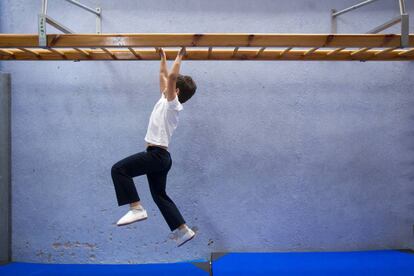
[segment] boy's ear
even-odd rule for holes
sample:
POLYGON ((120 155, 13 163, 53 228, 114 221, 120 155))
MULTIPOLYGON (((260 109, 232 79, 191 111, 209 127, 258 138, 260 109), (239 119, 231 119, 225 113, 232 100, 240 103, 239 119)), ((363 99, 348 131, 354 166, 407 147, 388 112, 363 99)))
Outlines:
POLYGON ((176 94, 178 95, 180 91, 179 92, 179 88, 176 88, 176 94))

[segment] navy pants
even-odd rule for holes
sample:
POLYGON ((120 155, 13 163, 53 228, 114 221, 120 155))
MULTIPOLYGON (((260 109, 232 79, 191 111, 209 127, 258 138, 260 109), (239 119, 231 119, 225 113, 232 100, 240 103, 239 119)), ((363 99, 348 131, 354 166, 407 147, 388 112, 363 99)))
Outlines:
POLYGON ((111 174, 115 189, 118 205, 120 206, 141 200, 140 199, 133 181, 133 177, 146 174, 151 194, 154 201, 161 212, 171 231, 175 230, 179 226, 185 222, 176 205, 166 193, 166 185, 167 175, 172 165, 172 160, 169 152, 162 148, 154 146, 149 146, 145 151, 134 154, 119 161, 112 166, 111 174))

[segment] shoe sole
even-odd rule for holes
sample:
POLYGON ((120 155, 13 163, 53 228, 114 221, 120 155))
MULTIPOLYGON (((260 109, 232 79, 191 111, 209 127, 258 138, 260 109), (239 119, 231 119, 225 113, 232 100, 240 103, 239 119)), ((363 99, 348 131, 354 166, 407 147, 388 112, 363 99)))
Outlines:
POLYGON ((187 242, 191 240, 196 236, 196 231, 193 236, 185 241, 179 245, 176 246, 179 247, 183 245, 187 242))
POLYGON ((123 226, 131 224, 139 221, 145 220, 149 217, 145 217, 145 218, 140 219, 127 223, 121 224, 117 224, 117 226, 123 226))

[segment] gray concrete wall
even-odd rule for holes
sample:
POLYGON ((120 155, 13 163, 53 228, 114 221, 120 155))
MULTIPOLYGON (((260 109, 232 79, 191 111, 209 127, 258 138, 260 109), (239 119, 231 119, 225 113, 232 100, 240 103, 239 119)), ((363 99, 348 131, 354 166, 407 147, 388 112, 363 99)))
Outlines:
MULTIPOLYGON (((170 148, 173 164, 168 180, 167 191, 179 207, 188 223, 199 228, 199 237, 179 249, 167 239, 169 229, 151 198, 146 178, 136 178, 135 183, 149 214, 149 220, 118 229, 114 224, 127 209, 117 207, 110 171, 112 164, 124 157, 144 149, 144 137, 150 113, 158 97, 158 61, 99 62, 29 62, 2 62, 3 70, 13 74, 12 95, 13 259, 19 261, 77 263, 134 263, 182 261, 208 257, 211 251, 311 251, 377 249, 413 247, 414 199, 414 95, 413 62, 353 62, 183 61, 182 72, 193 76, 198 85, 197 95, 185 105, 170 148)), ((309 0, 287 1, 218 1, 93 1, 83 0, 90 5, 100 4, 104 13, 103 32, 247 32, 328 33, 330 8, 345 8, 356 0, 318 1, 309 0)), ((364 32, 399 14, 395 1, 380 1, 339 18, 339 32, 364 32)), ((39 1, 10 1, 0 1, 0 22, 3 32, 35 34, 39 1)), ((79 32, 94 32, 94 17, 62 1, 50 1, 49 14, 79 32)), ((413 1, 407 1, 407 9, 414 16, 413 1)), ((389 32, 399 32, 397 26, 389 32)))
POLYGON ((11 97, 10 74, 0 72, 0 263, 8 263, 11 259, 11 210, 10 206, 11 198, 11 140, 10 117, 11 97))

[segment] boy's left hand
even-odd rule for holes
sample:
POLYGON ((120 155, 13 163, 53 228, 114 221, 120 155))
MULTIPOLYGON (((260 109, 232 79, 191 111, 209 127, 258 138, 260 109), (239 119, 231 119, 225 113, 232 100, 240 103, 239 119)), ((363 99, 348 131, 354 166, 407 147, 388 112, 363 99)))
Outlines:
POLYGON ((161 58, 161 59, 165 60, 166 59, 166 55, 164 51, 160 46, 158 49, 157 47, 157 50, 161 58))

